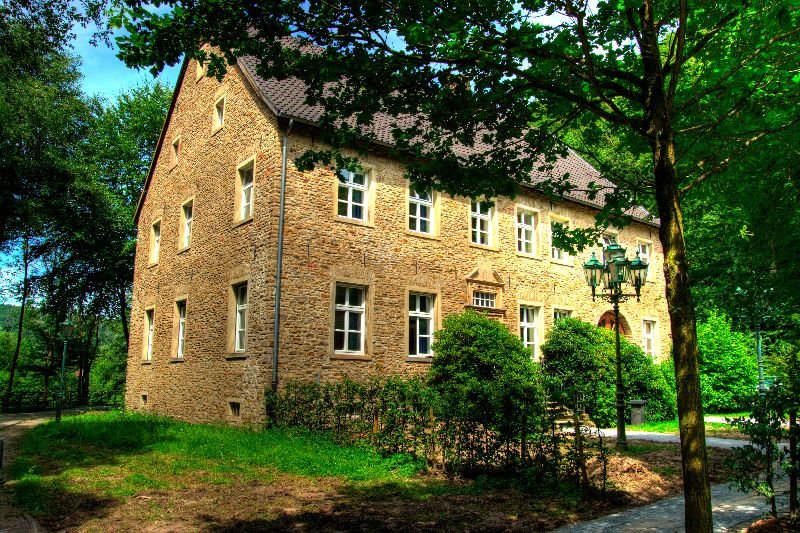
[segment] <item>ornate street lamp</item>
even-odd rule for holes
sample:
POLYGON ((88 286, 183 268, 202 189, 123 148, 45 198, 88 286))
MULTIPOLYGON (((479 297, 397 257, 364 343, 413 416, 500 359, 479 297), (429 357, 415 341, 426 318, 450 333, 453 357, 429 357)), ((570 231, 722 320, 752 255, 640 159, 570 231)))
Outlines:
POLYGON ((67 318, 61 325, 60 329, 63 339, 63 345, 59 391, 57 399, 56 422, 60 422, 61 418, 62 405, 64 392, 65 358, 66 359, 68 340, 72 337, 74 330, 74 326, 67 318))
POLYGON ((625 256, 626 249, 615 242, 603 249, 603 262, 599 261, 593 251, 591 259, 583 265, 586 281, 591 288, 593 302, 597 296, 613 304, 616 347, 616 397, 617 419, 617 448, 627 449, 627 441, 625 431, 625 394, 622 373, 620 341, 619 302, 625 302, 629 298, 635 296, 639 302, 641 289, 646 283, 648 264, 640 258, 638 251, 633 261, 629 261, 625 256), (634 287, 635 294, 625 294, 623 286, 626 282, 634 287), (598 293, 597 289, 600 285, 602 279, 602 290, 598 293))

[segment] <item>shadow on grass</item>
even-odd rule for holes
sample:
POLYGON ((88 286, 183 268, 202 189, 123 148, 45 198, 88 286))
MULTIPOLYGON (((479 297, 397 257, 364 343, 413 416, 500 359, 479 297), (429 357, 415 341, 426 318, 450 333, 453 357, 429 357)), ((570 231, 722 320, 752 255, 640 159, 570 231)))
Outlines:
POLYGON ((17 459, 9 470, 9 478, 16 481, 30 474, 54 476, 68 469, 77 467, 86 468, 102 465, 117 465, 121 458, 145 452, 156 443, 171 439, 167 432, 170 422, 159 418, 117 413, 98 415, 84 415, 64 418, 61 423, 49 422, 33 429, 25 436, 17 459))
POLYGON ((45 529, 71 529, 79 526, 91 518, 101 518, 107 515, 113 507, 119 504, 118 500, 106 497, 100 497, 96 495, 76 490, 62 479, 44 478, 37 476, 26 476, 14 484, 15 502, 18 506, 37 518, 45 529))

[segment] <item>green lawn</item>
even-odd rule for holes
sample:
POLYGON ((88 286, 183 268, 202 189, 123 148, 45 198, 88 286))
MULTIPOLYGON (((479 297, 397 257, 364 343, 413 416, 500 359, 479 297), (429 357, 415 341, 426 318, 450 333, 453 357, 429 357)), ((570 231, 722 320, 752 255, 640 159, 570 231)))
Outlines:
POLYGON ((146 415, 112 412, 65 417, 61 424, 51 422, 35 428, 26 436, 18 458, 10 470, 10 479, 17 481, 14 485, 17 502, 26 512, 40 516, 59 512, 54 500, 69 499, 69 493, 78 486, 83 493, 99 499, 119 499, 133 496, 145 489, 183 489, 192 479, 219 486, 257 479, 264 483, 282 473, 300 476, 340 478, 352 482, 397 482, 410 479, 424 467, 424 462, 405 455, 382 457, 372 450, 362 447, 342 446, 335 443, 326 435, 298 430, 276 429, 260 431, 209 425, 189 424, 146 415))
MULTIPOLYGON (((679 434, 678 419, 674 420, 655 422, 650 422, 640 425, 630 425, 625 427, 631 430, 670 434, 679 434)), ((707 436, 735 436, 738 432, 727 423, 713 422, 706 422, 705 425, 707 436)), ((735 415, 723 415, 731 418, 735 415)))

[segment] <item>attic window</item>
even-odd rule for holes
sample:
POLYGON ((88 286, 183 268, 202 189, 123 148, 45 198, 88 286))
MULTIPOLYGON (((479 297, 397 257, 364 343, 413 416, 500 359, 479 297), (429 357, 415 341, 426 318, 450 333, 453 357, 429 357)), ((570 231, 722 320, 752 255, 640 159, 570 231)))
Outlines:
POLYGON ((180 148, 181 140, 180 135, 173 140, 172 144, 173 164, 177 164, 179 160, 180 148))
POLYGON ((236 417, 240 416, 240 402, 236 402, 232 401, 230 402, 229 403, 229 412, 230 416, 234 416, 236 417))
POLYGON ((495 297, 495 293, 487 292, 483 292, 475 291, 473 294, 473 305, 477 307, 494 308, 496 300, 495 297))
POLYGON ((216 101, 214 106, 213 121, 213 128, 215 131, 223 127, 224 123, 225 115, 225 96, 222 96, 216 101))

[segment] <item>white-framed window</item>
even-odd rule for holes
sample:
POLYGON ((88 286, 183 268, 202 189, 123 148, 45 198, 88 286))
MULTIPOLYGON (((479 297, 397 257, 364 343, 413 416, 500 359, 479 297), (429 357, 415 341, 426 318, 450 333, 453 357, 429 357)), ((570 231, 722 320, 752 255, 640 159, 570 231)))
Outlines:
POLYGON ((181 248, 186 248, 190 246, 192 234, 193 214, 193 200, 189 200, 182 205, 181 214, 181 248))
POLYGON ((567 318, 571 316, 572 315, 572 311, 571 310, 559 309, 554 309, 553 313, 553 317, 554 321, 557 321, 563 318, 567 318))
POLYGON ((244 166, 239 168, 239 187, 240 191, 239 206, 239 217, 242 221, 252 216, 253 198, 254 164, 252 161, 244 166))
POLYGON ((342 217, 363 221, 367 219, 368 185, 368 179, 366 174, 362 172, 356 172, 344 169, 340 169, 337 174, 338 180, 337 205, 337 214, 342 217))
POLYGON ((433 232, 432 221, 433 207, 433 196, 431 191, 425 191, 421 192, 417 191, 412 188, 409 192, 409 213, 408 230, 417 232, 429 234, 433 232))
POLYGON ((425 294, 411 293, 409 296, 409 356, 428 356, 432 355, 431 345, 433 340, 434 310, 434 302, 435 296, 430 294, 425 294))
POLYGON ((517 241, 517 252, 533 256, 536 252, 536 232, 537 216, 535 212, 518 208, 516 217, 517 241))
POLYGON ((213 115, 213 123, 212 125, 214 130, 218 130, 224 125, 225 117, 225 109, 226 99, 224 95, 215 101, 213 115))
POLYGON ((473 306, 479 307, 490 308, 496 308, 496 294, 491 292, 475 291, 473 294, 473 306))
POLYGON ((471 204, 471 242, 475 244, 483 245, 487 246, 491 245, 491 223, 492 209, 485 201, 473 201, 471 204))
POLYGON ((151 264, 155 264, 159 261, 160 253, 161 231, 161 221, 157 221, 152 224, 151 229, 151 238, 150 261, 151 264))
POLYGON ((181 143, 181 137, 179 136, 173 140, 172 145, 172 150, 173 164, 177 164, 179 160, 181 143))
POLYGON ((248 283, 242 283, 234 287, 235 300, 236 304, 235 317, 235 326, 234 351, 238 353, 245 352, 246 347, 247 325, 248 293, 248 283))
POLYGON ((615 234, 611 233, 604 233, 601 235, 601 239, 602 247, 604 248, 609 246, 612 244, 617 242, 617 237, 615 234))
POLYGON ((568 227, 568 221, 561 219, 553 219, 551 222, 551 258, 556 261, 561 262, 567 262, 569 259, 569 255, 567 251, 556 246, 553 242, 553 236, 557 229, 566 228, 568 227))
POLYGON ((183 358, 185 353, 186 322, 187 313, 186 300, 180 300, 176 302, 176 310, 178 317, 178 328, 177 335, 176 352, 175 356, 178 358, 183 358))
POLYGON ((337 283, 335 290, 334 344, 334 352, 339 353, 364 354, 365 310, 366 287, 337 283))
POLYGON ((145 347, 144 358, 147 362, 152 360, 154 343, 154 309, 149 309, 145 311, 145 347))
POLYGON ((652 281, 651 274, 651 253, 652 245, 649 243, 641 241, 637 243, 637 250, 639 254, 640 259, 648 264, 647 272, 648 276, 647 279, 652 281))
POLYGON ((539 352, 538 347, 538 335, 539 307, 525 305, 521 305, 519 316, 520 336, 525 347, 531 350, 532 356, 537 361, 539 352))
POLYGON ((657 325, 656 321, 646 319, 642 321, 642 345, 644 352, 652 358, 656 358, 656 337, 657 325))

